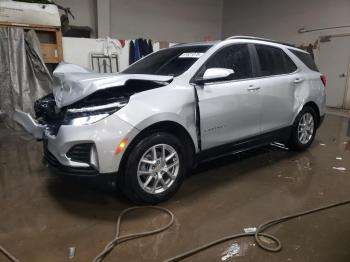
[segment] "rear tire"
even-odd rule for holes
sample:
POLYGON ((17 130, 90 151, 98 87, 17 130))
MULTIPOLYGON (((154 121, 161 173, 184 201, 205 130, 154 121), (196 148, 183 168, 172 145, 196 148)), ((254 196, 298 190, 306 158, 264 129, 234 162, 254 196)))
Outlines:
POLYGON ((149 135, 140 140, 131 150, 126 159, 126 166, 119 187, 127 198, 133 202, 139 204, 156 204, 170 198, 179 188, 182 182, 186 172, 186 152, 179 139, 174 135, 163 132, 158 132, 149 135))
POLYGON ((294 151, 302 151, 308 148, 313 142, 316 134, 317 124, 317 117, 315 112, 313 108, 306 106, 302 110, 297 116, 293 125, 290 139, 288 143, 289 148, 294 151))

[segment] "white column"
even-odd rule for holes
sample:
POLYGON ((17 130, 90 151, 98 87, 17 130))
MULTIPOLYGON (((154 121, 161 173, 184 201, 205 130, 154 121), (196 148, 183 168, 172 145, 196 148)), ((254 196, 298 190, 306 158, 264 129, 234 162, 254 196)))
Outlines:
POLYGON ((108 36, 110 36, 110 0, 97 0, 97 22, 98 38, 104 38, 108 36))

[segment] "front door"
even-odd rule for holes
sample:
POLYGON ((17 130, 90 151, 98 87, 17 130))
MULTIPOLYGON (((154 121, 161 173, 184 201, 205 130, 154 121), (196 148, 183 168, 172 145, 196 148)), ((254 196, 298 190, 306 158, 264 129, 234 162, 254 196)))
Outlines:
POLYGON ((259 86, 257 80, 253 79, 254 75, 250 51, 247 44, 234 44, 218 51, 210 58, 201 71, 202 73, 209 68, 225 68, 234 70, 234 74, 229 78, 204 84, 203 86, 197 86, 200 114, 200 123, 202 146, 203 150, 226 144, 254 136, 259 134, 260 130, 259 124, 260 120, 261 100, 259 94, 259 86))

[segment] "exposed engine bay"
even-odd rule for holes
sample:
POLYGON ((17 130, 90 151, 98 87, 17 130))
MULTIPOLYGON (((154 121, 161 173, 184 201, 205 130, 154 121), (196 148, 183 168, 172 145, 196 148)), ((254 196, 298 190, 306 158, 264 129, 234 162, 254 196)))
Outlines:
POLYGON ((54 95, 50 94, 36 101, 34 105, 35 115, 39 124, 46 126, 46 129, 50 135, 56 135, 60 126, 66 124, 74 124, 78 125, 83 124, 88 124, 88 121, 98 115, 102 118, 107 116, 115 112, 123 107, 128 103, 130 96, 136 93, 160 87, 166 85, 167 83, 151 81, 137 80, 128 80, 124 86, 99 90, 77 102, 70 105, 59 108, 57 107, 54 95), (84 118, 87 122, 82 121, 84 118))
POLYGON ((30 115, 23 112, 16 112, 14 117, 18 123, 31 133, 36 133, 35 138, 40 138, 40 129, 45 130, 47 135, 56 136, 61 125, 82 125, 94 123, 116 112, 127 104, 131 96, 137 93, 161 87, 169 84, 172 80, 172 76, 142 75, 114 74, 96 74, 74 65, 66 64, 60 64, 54 73, 54 82, 53 93, 47 95, 37 100, 34 105, 35 116, 36 120, 32 119, 30 115))

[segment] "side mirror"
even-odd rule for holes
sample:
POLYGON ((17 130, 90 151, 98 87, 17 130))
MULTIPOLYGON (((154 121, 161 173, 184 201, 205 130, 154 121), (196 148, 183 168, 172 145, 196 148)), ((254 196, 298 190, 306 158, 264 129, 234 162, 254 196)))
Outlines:
POLYGON ((195 81, 199 84, 204 84, 202 83, 218 80, 222 80, 228 77, 233 74, 234 74, 234 70, 230 69, 222 68, 210 68, 206 70, 202 78, 196 80, 198 81, 195 81))
POLYGON ((234 70, 230 69, 222 68, 210 68, 206 70, 203 76, 203 80, 206 81, 219 79, 223 79, 228 77, 233 74, 234 74, 234 70))

